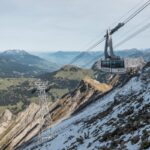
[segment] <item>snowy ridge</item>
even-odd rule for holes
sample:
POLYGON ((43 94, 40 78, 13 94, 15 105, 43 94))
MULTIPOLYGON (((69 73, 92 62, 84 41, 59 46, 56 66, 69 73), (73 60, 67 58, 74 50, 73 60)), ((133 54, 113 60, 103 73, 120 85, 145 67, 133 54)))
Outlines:
POLYGON ((7 50, 3 52, 2 55, 29 55, 26 51, 22 50, 7 50))
MULTIPOLYGON (((118 88, 109 93, 95 103, 86 108, 84 111, 58 124, 51 128, 51 134, 49 140, 39 145, 35 142, 32 143, 24 148, 26 150, 33 149, 48 150, 46 149, 57 150, 88 150, 113 149, 117 150, 122 149, 132 150, 145 149, 150 149, 150 84, 149 80, 150 76, 150 68, 146 68, 139 77, 135 77, 131 79, 128 83, 121 88, 118 88)), ((45 134, 49 133, 49 129, 43 133, 45 134)), ((33 141, 37 139, 35 138, 33 141)))

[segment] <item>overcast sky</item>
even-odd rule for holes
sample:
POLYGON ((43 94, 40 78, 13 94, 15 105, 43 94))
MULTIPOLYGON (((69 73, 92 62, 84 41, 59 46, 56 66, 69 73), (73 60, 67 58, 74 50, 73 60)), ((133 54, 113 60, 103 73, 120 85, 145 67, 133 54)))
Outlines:
MULTIPOLYGON (((49 51, 68 50, 72 51, 79 50, 84 50, 93 43, 102 38, 105 30, 109 27, 113 27, 112 23, 116 21, 125 14, 128 16, 127 12, 134 7, 138 8, 142 4, 148 0, 0 0, 0 50, 15 49, 22 49, 30 51, 49 51)), ((123 39, 134 31, 135 31, 143 25, 150 22, 150 5, 139 15, 127 25, 117 33, 114 36, 114 43, 117 43, 123 39)), ((150 28, 133 39, 117 48, 117 49, 138 48, 146 48, 150 47, 150 28)), ((97 48, 98 49, 103 49, 104 43, 97 48)), ((132 13, 133 11, 129 12, 132 13)))

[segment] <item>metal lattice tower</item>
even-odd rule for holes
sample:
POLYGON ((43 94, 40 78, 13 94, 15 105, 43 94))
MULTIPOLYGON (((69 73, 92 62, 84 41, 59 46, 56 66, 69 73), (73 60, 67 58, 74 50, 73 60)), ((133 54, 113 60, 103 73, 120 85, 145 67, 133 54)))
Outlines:
POLYGON ((49 112, 48 102, 46 90, 48 86, 48 82, 40 81, 42 80, 37 80, 35 83, 35 85, 37 89, 39 99, 40 113, 40 119, 41 117, 40 124, 40 129, 41 127, 38 137, 38 144, 40 144, 47 140, 51 137, 51 133, 50 128, 48 131, 46 135, 45 136, 42 132, 44 131, 43 128, 45 125, 46 127, 49 126, 51 123, 51 116, 49 112))

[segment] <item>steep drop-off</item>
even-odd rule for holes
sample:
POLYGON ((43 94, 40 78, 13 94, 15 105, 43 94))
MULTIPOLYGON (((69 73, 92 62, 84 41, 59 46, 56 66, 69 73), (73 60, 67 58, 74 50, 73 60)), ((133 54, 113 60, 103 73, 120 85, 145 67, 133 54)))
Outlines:
MULTIPOLYGON (((150 63, 148 63, 141 72, 139 76, 133 77, 124 85, 121 87, 116 87, 115 89, 101 97, 95 102, 89 105, 79 113, 60 123, 51 128, 51 133, 48 140, 44 142, 38 144, 33 140, 30 144, 23 146, 24 150, 31 149, 29 148, 44 150, 48 149, 59 150, 96 150, 94 149, 103 150, 126 150, 139 150, 150 149, 150 63)), ((49 130, 42 133, 47 135, 49 130)))
MULTIPOLYGON (((94 100, 97 96, 109 91, 112 87, 111 85, 103 84, 105 83, 102 84, 90 78, 85 78, 85 79, 81 81, 77 89, 65 95, 60 99, 54 103, 50 103, 49 106, 49 112, 43 112, 46 114, 42 114, 46 117, 42 118, 41 117, 42 109, 36 104, 31 104, 25 111, 20 113, 17 117, 8 124, 7 125, 4 131, 2 127, 1 129, 0 140, 0 149, 5 150, 3 149, 7 149, 10 150, 15 149, 20 145, 24 143, 25 143, 38 134, 41 130, 45 129, 49 126, 53 126, 57 124, 63 120, 68 118, 77 111, 77 109, 81 107, 86 103, 94 100), (49 125, 48 123, 49 119, 48 117, 50 113, 51 117, 51 121, 49 125)), ((4 125, 5 121, 3 121, 4 125)))

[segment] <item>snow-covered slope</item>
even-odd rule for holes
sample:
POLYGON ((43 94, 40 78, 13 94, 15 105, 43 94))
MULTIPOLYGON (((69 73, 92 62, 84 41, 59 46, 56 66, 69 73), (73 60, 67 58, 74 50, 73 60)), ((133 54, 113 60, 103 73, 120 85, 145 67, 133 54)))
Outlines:
POLYGON ((37 137, 34 138, 28 146, 23 147, 20 149, 28 150, 32 149, 47 150, 98 150, 108 149, 121 150, 128 149, 126 150, 150 149, 150 64, 148 64, 141 73, 138 77, 133 78, 125 85, 121 88, 117 88, 87 107, 81 112, 60 123, 48 130, 41 134, 45 135, 50 134, 48 140, 40 143, 36 142, 37 137))

